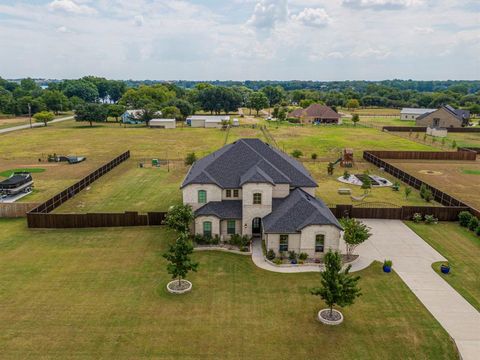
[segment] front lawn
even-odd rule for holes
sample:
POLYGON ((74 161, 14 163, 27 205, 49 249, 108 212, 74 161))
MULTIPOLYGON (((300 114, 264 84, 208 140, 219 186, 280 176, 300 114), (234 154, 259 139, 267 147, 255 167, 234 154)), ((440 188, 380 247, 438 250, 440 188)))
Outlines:
POLYGON ((378 263, 359 273, 362 277, 360 284, 363 294, 356 304, 344 311, 346 322, 338 327, 323 326, 315 320, 316 312, 323 307, 318 298, 310 295, 309 289, 319 283, 319 274, 282 274, 267 272, 255 267, 249 257, 216 252, 203 252, 193 255, 200 263, 199 272, 188 277, 193 283, 193 292, 183 296, 169 295, 164 288, 169 279, 165 269, 165 261, 161 255, 173 237, 163 228, 132 228, 68 230, 27 230, 24 220, 0 220, 0 347, 3 358, 104 358, 125 359, 146 358, 169 359, 379 359, 391 358, 406 359, 456 359, 457 355, 452 340, 396 274, 383 274, 378 263))
MULTIPOLYGON (((451 273, 448 275, 440 275, 468 301, 480 312, 480 238, 466 228, 460 227, 458 223, 450 222, 444 222, 434 225, 416 224, 412 222, 407 222, 407 225, 446 258, 451 266, 451 273)), ((440 263, 436 263, 432 267, 439 273, 440 263)))

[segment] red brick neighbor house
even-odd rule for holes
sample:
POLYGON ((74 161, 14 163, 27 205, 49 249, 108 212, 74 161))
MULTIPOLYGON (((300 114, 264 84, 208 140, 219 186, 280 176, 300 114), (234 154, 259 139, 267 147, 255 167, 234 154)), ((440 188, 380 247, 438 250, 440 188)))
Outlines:
POLYGON ((300 123, 311 124, 313 123, 318 124, 341 124, 341 116, 331 108, 327 106, 319 104, 311 104, 310 106, 304 109, 297 109, 289 113, 288 116, 290 118, 295 118, 300 119, 300 123))

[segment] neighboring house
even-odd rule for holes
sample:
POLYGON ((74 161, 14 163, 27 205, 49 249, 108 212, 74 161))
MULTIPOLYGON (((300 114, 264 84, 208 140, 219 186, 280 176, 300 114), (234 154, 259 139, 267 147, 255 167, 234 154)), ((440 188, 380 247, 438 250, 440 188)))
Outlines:
POLYGON ((192 127, 216 128, 220 128, 223 126, 223 122, 230 121, 230 116, 223 116, 203 115, 194 115, 187 117, 186 124, 192 127))
POLYGON ((437 128, 457 128, 467 126, 469 122, 470 116, 470 112, 466 110, 462 110, 456 109, 448 105, 446 105, 432 112, 419 116, 416 120, 416 125, 421 126, 437 128))
MULTIPOLYGON (((132 110, 126 110, 124 114, 122 114, 121 118, 123 123, 132 124, 138 124, 143 122, 141 119, 143 111, 142 109, 136 109, 132 110)), ((162 115, 161 111, 158 111, 154 114, 160 116, 162 115)))
POLYGON ((184 204, 190 204, 195 212, 193 232, 207 236, 219 236, 225 240, 233 234, 264 237, 267 249, 272 249, 277 253, 283 251, 307 252, 310 257, 320 257, 329 249, 338 249, 341 229, 340 224, 327 206, 319 199, 315 198, 315 190, 318 185, 301 163, 258 139, 240 139, 199 160, 193 164, 181 186, 184 204))
POLYGON ((312 104, 304 109, 298 109, 294 110, 288 114, 288 118, 295 118, 300 119, 301 123, 312 124, 341 124, 341 116, 331 108, 327 106, 319 104, 312 104))
POLYGON ((171 129, 176 127, 176 119, 171 119, 162 118, 158 119, 154 119, 150 120, 149 125, 151 127, 160 128, 171 129))
POLYGON ((420 116, 434 111, 437 109, 417 108, 403 108, 400 113, 400 119, 403 120, 415 120, 420 116))

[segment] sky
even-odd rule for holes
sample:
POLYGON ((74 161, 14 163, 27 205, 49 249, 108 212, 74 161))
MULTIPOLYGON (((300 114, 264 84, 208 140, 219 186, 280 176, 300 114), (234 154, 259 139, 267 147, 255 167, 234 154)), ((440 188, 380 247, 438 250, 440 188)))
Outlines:
POLYGON ((39 78, 78 78, 89 74, 115 79, 196 80, 371 80, 394 79, 437 80, 480 80, 480 0, 95 0, 0 0, 0 76, 4 78, 34 77, 39 78))

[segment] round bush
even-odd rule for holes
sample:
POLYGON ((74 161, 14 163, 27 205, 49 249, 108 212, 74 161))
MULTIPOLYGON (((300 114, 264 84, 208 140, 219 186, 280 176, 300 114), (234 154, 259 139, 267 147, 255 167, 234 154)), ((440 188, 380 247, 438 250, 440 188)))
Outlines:
POLYGON ((466 227, 468 226, 470 221, 472 217, 472 215, 470 212, 466 211, 463 211, 459 213, 459 221, 461 226, 466 227))
POLYGON ((475 231, 476 229, 479 225, 479 221, 477 217, 473 216, 472 217, 469 222, 468 227, 471 231, 475 231))

